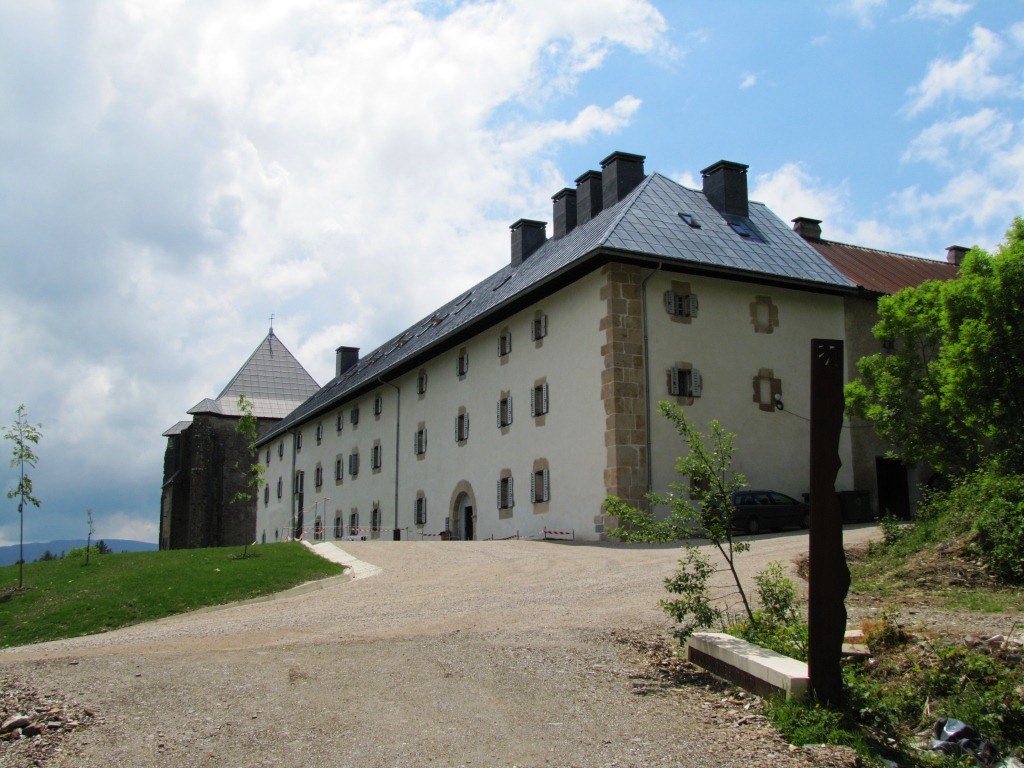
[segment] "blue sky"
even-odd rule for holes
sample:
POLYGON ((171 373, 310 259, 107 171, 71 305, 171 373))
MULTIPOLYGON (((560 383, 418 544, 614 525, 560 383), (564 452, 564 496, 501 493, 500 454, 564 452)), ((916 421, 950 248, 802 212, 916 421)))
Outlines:
MULTIPOLYGON (((665 0, 481 0, 477 2, 214 0, 202 3, 101 0, 36 3, 0 0, 0 423, 10 423, 20 402, 45 433, 33 478, 43 507, 26 513, 26 541, 85 535, 85 509, 93 509, 99 537, 156 540, 165 431, 204 397, 216 396, 264 336, 272 312, 277 334, 321 384, 333 374, 333 348, 343 344, 369 350, 502 265, 508 258, 508 224, 522 217, 550 220, 550 196, 615 149, 647 155, 646 167, 697 187, 700 169, 722 158, 750 165, 750 192, 787 220, 799 215, 821 218, 826 238, 939 259, 950 244, 997 246, 1013 217, 1024 212, 1024 3, 957 0, 794 2, 669 2, 665 0)), ((17 505, 0 499, 0 544, 17 542, 17 505)), ((10 488, 15 476, 3 466, 0 484, 10 488)))

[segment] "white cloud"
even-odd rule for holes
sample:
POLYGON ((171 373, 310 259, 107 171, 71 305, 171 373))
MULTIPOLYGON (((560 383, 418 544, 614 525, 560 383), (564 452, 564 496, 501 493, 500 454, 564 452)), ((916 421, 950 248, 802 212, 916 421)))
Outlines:
POLYGON ((945 99, 962 99, 975 101, 995 96, 1018 96, 1022 93, 1020 83, 1012 76, 992 73, 993 65, 1005 50, 1005 45, 998 35, 983 27, 977 26, 972 31, 971 40, 958 60, 940 59, 931 63, 923 80, 909 90, 911 100, 906 109, 909 116, 913 116, 945 99))
POLYGON ((156 541, 159 531, 158 521, 155 516, 144 518, 125 512, 116 512, 95 519, 95 534, 92 541, 116 539, 142 541, 156 541))
POLYGON ((823 228, 834 226, 837 215, 842 211, 845 192, 842 187, 831 187, 808 173, 801 163, 788 163, 772 171, 756 175, 753 180, 750 193, 751 198, 763 202, 787 222, 799 216, 823 220, 823 228))
POLYGON ((740 84, 740 89, 746 89, 752 87, 757 83, 758 79, 756 74, 747 72, 742 76, 740 84))
POLYGON ((843 0, 832 7, 834 12, 854 18, 861 27, 872 27, 876 16, 885 6, 887 0, 843 0))
POLYGON ((932 20, 954 21, 960 19, 973 8, 973 3, 956 0, 918 0, 910 9, 907 15, 913 18, 932 20))
POLYGON ((925 129, 910 142, 902 157, 902 161, 924 161, 948 168, 962 164, 964 156, 974 156, 980 151, 986 154, 1005 145, 1012 137, 1014 130, 1013 123, 993 108, 986 107, 971 115, 938 122, 925 129))
POLYGON ((318 0, 139 5, 128 0, 102 0, 97 4, 0 5, 0 29, 18 29, 0 45, 0 103, 4 103, 4 141, 20 149, 0 158, 0 253, 3 260, 0 317, 12 331, 0 336, 0 370, 6 371, 0 415, 26 400, 31 414, 47 426, 38 478, 52 511, 60 503, 157 519, 163 432, 203 397, 216 395, 266 332, 266 318, 274 311, 278 334, 321 383, 333 376, 333 349, 342 344, 371 348, 499 266, 507 254, 507 224, 521 216, 550 217, 538 209, 562 183, 549 158, 561 145, 619 131, 634 120, 641 102, 624 90, 566 110, 561 99, 616 50, 663 54, 665 21, 647 0, 488 0, 438 5, 396 0, 318 0))

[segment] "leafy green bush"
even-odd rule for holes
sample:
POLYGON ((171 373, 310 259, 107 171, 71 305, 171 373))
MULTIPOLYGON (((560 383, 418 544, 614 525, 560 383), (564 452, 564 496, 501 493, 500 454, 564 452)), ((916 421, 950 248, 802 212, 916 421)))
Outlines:
POLYGON ((756 591, 760 608, 754 612, 752 618, 740 620, 727 628, 727 632, 763 647, 799 660, 807 660, 808 627, 796 606, 797 589, 793 581, 786 576, 783 563, 773 562, 755 577, 756 591))

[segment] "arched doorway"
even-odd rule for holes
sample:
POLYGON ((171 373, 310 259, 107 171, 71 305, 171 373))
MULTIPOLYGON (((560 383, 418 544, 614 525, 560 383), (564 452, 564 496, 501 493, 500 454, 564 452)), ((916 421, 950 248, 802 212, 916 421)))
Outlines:
POLYGON ((449 525, 453 538, 465 540, 474 540, 476 536, 476 510, 475 497, 471 487, 467 481, 461 481, 453 491, 450 509, 449 525))

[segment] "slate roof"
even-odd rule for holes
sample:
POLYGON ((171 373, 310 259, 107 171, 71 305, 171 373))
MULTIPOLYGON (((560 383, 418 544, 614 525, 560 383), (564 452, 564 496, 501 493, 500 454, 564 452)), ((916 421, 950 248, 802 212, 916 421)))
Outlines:
POLYGON ((278 338, 272 329, 216 399, 206 398, 189 410, 189 414, 210 413, 227 416, 242 416, 238 406, 238 396, 243 393, 252 402, 254 415, 260 418, 280 419, 286 416, 307 399, 319 390, 319 386, 278 338))
POLYGON ((507 265, 364 357, 282 420, 258 442, 266 443, 312 416, 325 411, 379 383, 377 379, 407 369, 429 351, 438 352, 453 344, 462 332, 484 320, 495 321, 518 300, 555 282, 558 278, 596 257, 658 261, 668 266, 787 284, 794 287, 852 293, 856 286, 763 204, 751 201, 747 218, 718 212, 701 191, 689 189, 660 174, 651 173, 623 199, 559 239, 549 239, 518 266, 507 265), (679 214, 694 216, 699 226, 691 227, 679 214), (743 228, 749 236, 742 236, 733 225, 743 228))
POLYGON ((958 266, 946 262, 883 251, 831 241, 808 239, 809 244, 859 287, 871 292, 881 294, 893 294, 904 288, 917 286, 928 280, 946 280, 955 278, 958 273, 958 266))

